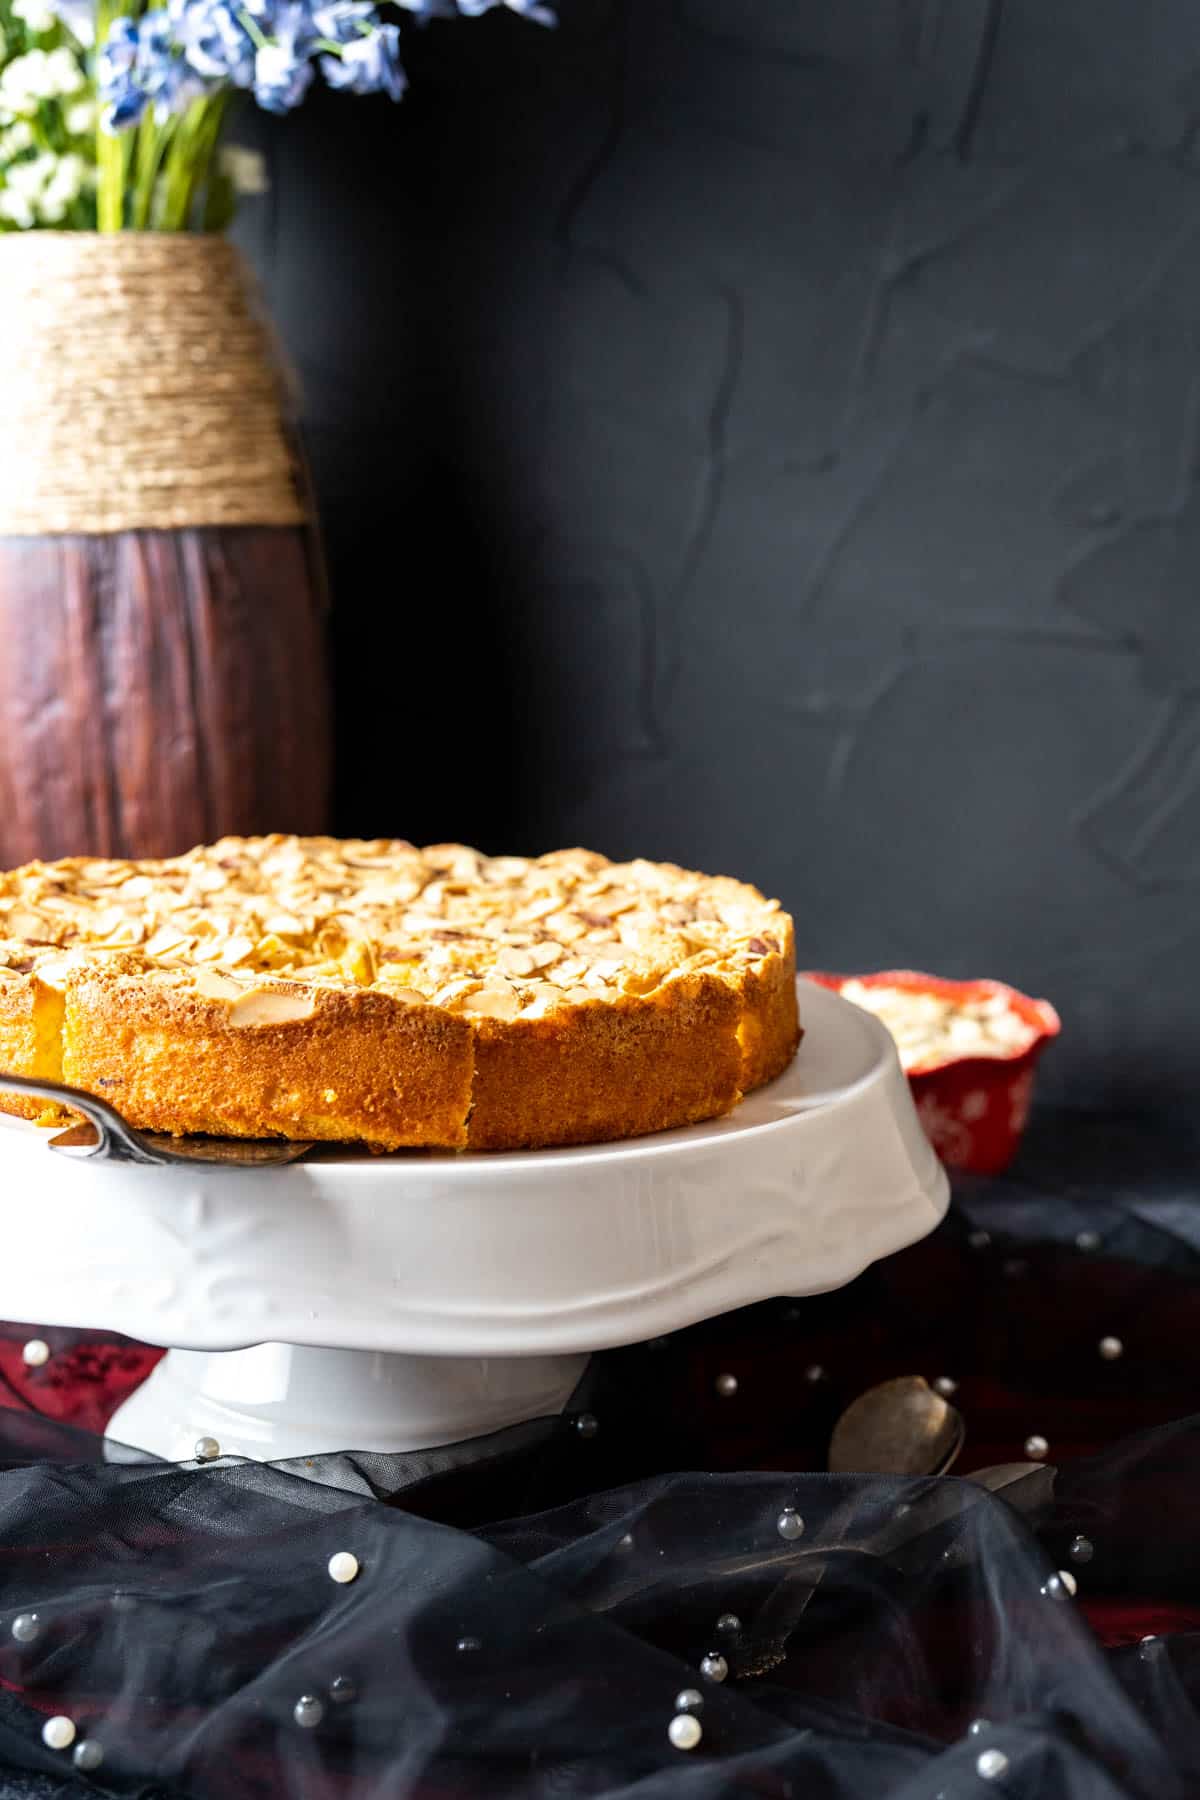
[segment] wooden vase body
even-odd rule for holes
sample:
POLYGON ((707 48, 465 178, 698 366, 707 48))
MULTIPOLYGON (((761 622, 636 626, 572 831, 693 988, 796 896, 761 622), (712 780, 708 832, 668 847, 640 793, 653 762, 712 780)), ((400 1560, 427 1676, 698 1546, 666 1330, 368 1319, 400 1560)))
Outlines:
POLYGON ((323 830, 328 822, 330 735, 320 560, 314 537, 305 526, 218 526, 81 535, 0 536, 0 867, 76 854, 130 857, 162 856, 226 834, 323 830))

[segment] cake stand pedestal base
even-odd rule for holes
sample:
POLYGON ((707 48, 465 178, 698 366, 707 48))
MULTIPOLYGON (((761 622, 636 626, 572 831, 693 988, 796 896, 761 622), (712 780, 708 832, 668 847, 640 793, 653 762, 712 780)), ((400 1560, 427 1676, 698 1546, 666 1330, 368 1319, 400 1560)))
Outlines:
POLYGON ((433 1447, 485 1435, 524 1420, 561 1412, 587 1366, 587 1354, 513 1357, 423 1356, 266 1343, 243 1350, 217 1353, 173 1349, 114 1416, 107 1431, 110 1439, 177 1461, 191 1459, 200 1438, 214 1438, 223 1454, 273 1461, 354 1449, 395 1452, 433 1447))

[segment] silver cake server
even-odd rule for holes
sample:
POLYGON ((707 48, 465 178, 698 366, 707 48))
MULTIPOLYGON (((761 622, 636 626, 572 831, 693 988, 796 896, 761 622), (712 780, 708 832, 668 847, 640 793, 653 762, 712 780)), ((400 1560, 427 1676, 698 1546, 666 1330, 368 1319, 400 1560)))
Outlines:
POLYGON ((109 1103, 65 1084, 0 1072, 0 1092, 9 1091, 54 1101, 84 1115, 88 1123, 71 1125, 50 1139, 48 1148, 80 1160, 104 1160, 157 1166, 211 1164, 257 1167, 287 1164, 299 1160, 313 1147, 311 1142, 277 1139, 259 1140, 190 1136, 177 1137, 133 1129, 109 1103))

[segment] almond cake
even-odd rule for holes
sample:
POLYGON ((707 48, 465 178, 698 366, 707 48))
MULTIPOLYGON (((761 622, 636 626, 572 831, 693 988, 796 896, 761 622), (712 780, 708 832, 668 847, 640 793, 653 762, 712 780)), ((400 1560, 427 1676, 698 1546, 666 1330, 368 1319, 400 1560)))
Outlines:
MULTIPOLYGON (((799 1044, 792 919, 744 883, 641 860, 618 864, 578 848, 538 857, 486 856, 465 846, 278 836, 224 839, 170 859, 135 862, 73 858, 0 873, 0 1070, 63 1081, 109 1100, 133 1126, 168 1133, 337 1140, 374 1146, 508 1149, 617 1139, 715 1117, 785 1069, 799 1044)), ((53 1123, 62 1116, 42 1103, 0 1094, 0 1108, 53 1123)))

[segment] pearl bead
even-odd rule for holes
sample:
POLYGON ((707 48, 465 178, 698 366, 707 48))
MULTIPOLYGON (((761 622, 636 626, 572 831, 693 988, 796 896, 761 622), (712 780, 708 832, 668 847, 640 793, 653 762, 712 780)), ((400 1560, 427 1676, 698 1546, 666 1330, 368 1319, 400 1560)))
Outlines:
POLYGON ((634 1540, 631 1533, 626 1532, 618 1539, 616 1549, 623 1551, 628 1551, 633 1548, 634 1540))
POLYGON ((1092 1543, 1086 1536, 1077 1535, 1072 1541, 1069 1547, 1069 1554, 1072 1560, 1079 1563, 1086 1563, 1091 1561, 1094 1554, 1094 1547, 1092 1543))
POLYGON ((464 1636, 457 1641, 456 1650, 461 1653, 468 1653, 477 1651, 481 1649, 481 1640, 475 1636, 464 1636))
POLYGON ((935 1391, 943 1397, 950 1397, 956 1392, 959 1384, 955 1379, 948 1376, 939 1376, 933 1383, 935 1391))
POLYGON ((1005 1774, 1009 1766, 1009 1760, 1005 1754, 997 1749, 993 1748, 981 1753, 976 1762, 976 1769, 981 1778, 988 1780, 997 1778, 1005 1774))
POLYGON ((324 1705, 316 1695, 306 1694, 297 1701, 293 1709, 293 1716, 297 1725, 305 1729, 315 1729, 321 1722, 324 1716, 324 1705))
POLYGON ((347 1676, 339 1675, 332 1682, 329 1689, 329 1696, 335 1705, 346 1704, 357 1698, 357 1687, 353 1680, 347 1676))
POLYGON ((709 1653, 702 1660, 700 1664, 700 1671, 705 1678, 718 1683, 724 1682, 728 1675, 728 1664, 724 1656, 718 1653, 709 1653))
POLYGON ((39 1616, 36 1612, 18 1615, 14 1620, 11 1627, 11 1635, 17 1642, 25 1644, 33 1643, 40 1634, 41 1626, 39 1616))
POLYGON ((30 1367, 42 1367, 50 1360, 51 1353, 49 1345, 43 1340, 34 1338, 23 1345, 22 1357, 25 1364, 30 1367))
POLYGON ((219 1459, 221 1452, 219 1442, 211 1436, 205 1436, 198 1439, 194 1446, 194 1458, 199 1461, 211 1461, 219 1459))
POLYGON ((1106 1335, 1099 1341, 1098 1350, 1102 1359, 1112 1361, 1119 1359, 1122 1355, 1124 1347, 1122 1341, 1116 1336, 1106 1335))
POLYGON ((803 1519, 793 1507, 786 1507, 779 1514, 776 1521, 776 1527, 779 1535, 788 1541, 795 1541, 801 1537, 805 1528, 803 1519))
POLYGON ((720 1397, 732 1397, 737 1393, 739 1384, 736 1376, 731 1373, 726 1372, 718 1375, 715 1382, 715 1390, 720 1397))
POLYGON ((1040 1588, 1040 1592, 1045 1596, 1060 1599, 1067 1595, 1073 1596, 1077 1591, 1077 1583, 1074 1576, 1067 1571, 1060 1571, 1050 1576, 1040 1588))
POLYGON ((686 1751, 696 1748, 703 1736, 701 1722, 693 1714, 681 1713, 673 1717, 668 1728, 668 1734, 670 1741, 675 1748, 686 1751))
POLYGON ((721 1615, 716 1622, 716 1630, 723 1635, 732 1636, 740 1634, 742 1627, 742 1622, 738 1616, 730 1612, 721 1615))
POLYGON ((825 1380, 826 1372, 822 1365, 815 1363, 806 1368, 804 1373, 805 1379, 808 1383, 815 1385, 825 1380))
POLYGON ((331 1580, 338 1584, 349 1584, 356 1579, 360 1571, 359 1561, 353 1553, 341 1550, 330 1557, 327 1567, 331 1580))
POLYGON ((86 1773, 93 1772, 100 1767, 104 1759, 104 1751, 102 1746, 97 1740, 85 1739, 75 1746, 72 1760, 75 1768, 86 1773))
POLYGON ((968 1736, 977 1736, 986 1731, 991 1729, 991 1721, 985 1718, 982 1717, 972 1720, 968 1726, 968 1736))
POLYGON ((1025 1440, 1024 1449, 1026 1456, 1033 1459, 1042 1459, 1048 1455, 1049 1445, 1045 1437, 1039 1434, 1032 1434, 1025 1440))
POLYGON ((1099 1248, 1101 1243, 1100 1234, 1093 1230, 1083 1230, 1076 1234, 1075 1243, 1077 1248, 1085 1252, 1092 1252, 1099 1248))
POLYGON ((1068 1570, 1061 1570, 1057 1572, 1057 1577, 1062 1586, 1071 1597, 1076 1596, 1078 1589, 1078 1582, 1073 1573, 1068 1570))
POLYGON ((694 1688, 685 1688, 677 1694, 674 1704, 676 1713, 685 1713, 689 1711, 698 1711, 703 1707, 704 1699, 700 1691, 694 1688))
POLYGON ((585 1439, 593 1439, 599 1431, 599 1422, 595 1415, 587 1412, 579 1414, 575 1421, 575 1428, 579 1436, 585 1439))
POLYGON ((42 1727, 42 1738, 47 1747, 54 1750, 64 1750, 70 1748, 76 1737, 76 1726, 68 1716, 58 1715, 48 1719, 42 1727))

